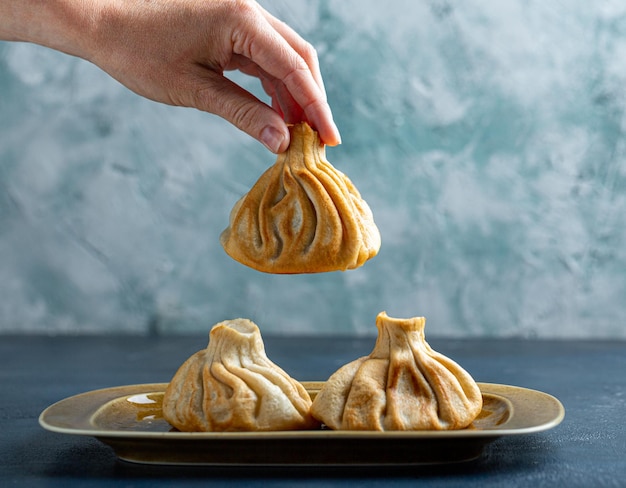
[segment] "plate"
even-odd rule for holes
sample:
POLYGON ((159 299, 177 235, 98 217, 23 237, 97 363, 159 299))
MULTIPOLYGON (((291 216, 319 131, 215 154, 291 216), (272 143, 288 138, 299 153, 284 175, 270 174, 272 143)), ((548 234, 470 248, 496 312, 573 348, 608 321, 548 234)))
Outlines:
MULTIPOLYGON (((232 465, 317 465, 427 464, 461 462, 478 458, 489 443, 500 437, 540 432, 557 426, 564 417, 564 407, 558 399, 540 391, 500 384, 478 383, 483 395, 483 409, 475 421, 467 429, 446 431, 344 431, 326 429, 299 431, 245 432, 178 432, 162 418, 161 403, 167 383, 122 386, 97 390, 70 397, 51 405, 41 413, 39 420, 41 426, 53 432, 94 437, 113 448, 118 458, 129 462, 155 464, 232 465)), ((301 382, 314 398, 324 382, 301 382)))

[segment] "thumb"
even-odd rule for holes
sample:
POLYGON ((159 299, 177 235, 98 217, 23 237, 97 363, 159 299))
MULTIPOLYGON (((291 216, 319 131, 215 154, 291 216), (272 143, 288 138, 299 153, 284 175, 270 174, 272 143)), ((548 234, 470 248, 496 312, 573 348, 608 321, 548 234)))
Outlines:
POLYGON ((202 86, 195 90, 195 100, 192 100, 191 106, 222 117, 266 146, 272 153, 280 153, 285 151, 289 145, 290 139, 289 131, 286 124, 280 115, 272 108, 258 99, 253 95, 219 73, 211 72, 209 76, 203 80, 202 86))

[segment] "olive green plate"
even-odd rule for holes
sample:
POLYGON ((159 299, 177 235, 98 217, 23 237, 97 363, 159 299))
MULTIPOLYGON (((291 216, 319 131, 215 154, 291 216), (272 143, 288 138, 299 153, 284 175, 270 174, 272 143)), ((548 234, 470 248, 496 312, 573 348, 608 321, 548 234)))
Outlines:
MULTIPOLYGON (((130 462, 160 464, 243 465, 318 465, 425 464, 459 462, 475 459, 481 455, 485 446, 499 437, 535 433, 555 427, 564 419, 564 407, 557 398, 539 391, 507 385, 478 383, 483 395, 483 409, 471 426, 462 430, 438 431, 335 431, 326 429, 298 431, 246 432, 178 432, 162 418, 161 403, 166 383, 112 387, 80 394, 55 403, 41 413, 39 420, 42 427, 54 432, 95 437, 112 448, 120 459, 130 462)), ((324 382, 302 382, 313 398, 324 382)))

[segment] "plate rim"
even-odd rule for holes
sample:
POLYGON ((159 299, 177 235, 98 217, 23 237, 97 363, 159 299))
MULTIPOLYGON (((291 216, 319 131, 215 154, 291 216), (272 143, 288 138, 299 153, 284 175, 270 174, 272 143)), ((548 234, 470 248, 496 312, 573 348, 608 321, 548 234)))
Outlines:
MULTIPOLYGON (((109 438, 141 440, 154 439, 207 441, 216 440, 251 440, 303 438, 334 438, 351 439, 396 438, 422 439, 447 438, 451 439, 470 438, 489 438, 536 433, 554 428, 562 422, 565 416, 565 409, 562 403, 554 396, 539 390, 504 384, 477 382, 481 392, 504 398, 513 405, 513 411, 503 428, 483 429, 390 431, 320 430, 307 430, 248 432, 164 432, 106 429, 95 427, 87 429, 61 425, 53 420, 56 411, 89 396, 107 399, 100 403, 95 401, 95 408, 85 411, 85 416, 91 417, 98 409, 107 403, 118 398, 139 394, 160 393, 164 391, 168 383, 148 383, 116 386, 92 390, 70 396, 51 404, 41 412, 38 419, 40 426, 48 431, 63 434, 95 437, 101 439, 109 438), (548 419, 526 427, 510 428, 506 427, 516 415, 515 407, 519 405, 519 400, 502 393, 507 393, 511 395, 534 396, 544 402, 555 410, 555 414, 548 419), (118 391, 124 393, 113 397, 118 391)), ((300 381, 308 390, 323 385, 325 381, 300 381)))

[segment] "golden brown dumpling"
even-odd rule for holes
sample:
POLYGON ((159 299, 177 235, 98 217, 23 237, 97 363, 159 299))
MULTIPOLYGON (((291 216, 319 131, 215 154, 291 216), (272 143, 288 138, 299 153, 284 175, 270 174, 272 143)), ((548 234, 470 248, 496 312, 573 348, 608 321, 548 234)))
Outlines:
POLYGON ((207 348, 191 356, 178 370, 166 389, 163 400, 163 417, 180 431, 261 431, 306 429, 319 425, 310 414, 311 399, 304 387, 267 358, 259 329, 252 321, 245 319, 235 319, 219 323, 211 329, 207 348))
POLYGON ((325 149, 316 132, 305 122, 290 127, 292 141, 287 151, 279 155, 274 165, 263 174, 247 194, 236 203, 231 212, 229 226, 220 237, 221 244, 230 256, 241 263, 259 271, 281 274, 329 272, 356 268, 377 254, 381 243, 380 234, 374 222, 371 210, 349 179, 326 160, 325 149))
POLYGON ((324 385, 313 402, 312 415, 331 429, 392 431, 396 430, 444 430, 465 428, 478 416, 482 407, 482 393, 472 377, 454 361, 432 350, 425 340, 424 333, 425 319, 421 317, 406 319, 395 319, 382 312, 377 317, 378 338, 372 353, 347 364, 334 373, 324 385))

